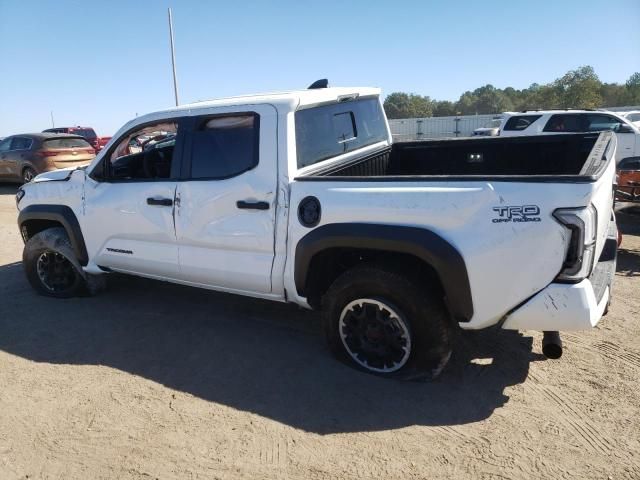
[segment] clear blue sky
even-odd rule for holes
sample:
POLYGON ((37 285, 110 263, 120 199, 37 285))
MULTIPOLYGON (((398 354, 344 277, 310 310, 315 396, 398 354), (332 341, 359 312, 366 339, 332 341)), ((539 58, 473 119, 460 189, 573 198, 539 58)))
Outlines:
POLYGON ((634 71, 640 71, 640 0, 537 0, 357 1, 180 1, 0 0, 0 136, 49 128, 51 109, 57 126, 82 124, 96 127, 99 135, 110 135, 125 122, 136 115, 172 106, 173 100, 166 7, 173 7, 180 99, 182 103, 230 95, 304 87, 316 79, 327 77, 333 85, 367 85, 383 87, 384 92, 406 91, 454 101, 461 93, 488 83, 501 87, 525 88, 534 82, 545 83, 580 65, 591 64, 604 82, 624 82, 634 71))

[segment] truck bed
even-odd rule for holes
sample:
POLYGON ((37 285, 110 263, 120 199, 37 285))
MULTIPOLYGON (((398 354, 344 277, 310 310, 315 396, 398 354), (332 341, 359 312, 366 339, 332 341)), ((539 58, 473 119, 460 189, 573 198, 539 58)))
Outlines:
POLYGON ((594 181, 604 169, 606 163, 604 154, 614 137, 610 132, 597 133, 520 137, 501 137, 449 139, 395 143, 390 147, 367 156, 332 164, 296 178, 302 180, 325 179, 330 176, 334 180, 364 178, 371 180, 392 178, 398 180, 425 177, 432 179, 452 180, 459 177, 479 179, 484 178, 525 181, 564 181, 587 182, 594 181))

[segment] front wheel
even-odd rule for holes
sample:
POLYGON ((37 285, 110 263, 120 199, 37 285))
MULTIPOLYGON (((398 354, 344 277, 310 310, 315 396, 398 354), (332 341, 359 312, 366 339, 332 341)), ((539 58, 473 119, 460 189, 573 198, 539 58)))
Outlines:
POLYGON ((24 248, 23 257, 23 263, 28 281, 37 292, 43 295, 61 298, 66 298, 78 295, 85 290, 85 282, 78 269, 70 242, 65 230, 59 226, 41 231, 28 240, 24 248))
POLYGON ((337 358, 363 371, 382 376, 406 379, 432 379, 438 376, 447 363, 451 353, 452 326, 438 290, 432 285, 413 282, 401 274, 376 266, 361 266, 348 271, 337 278, 323 298, 324 326, 328 342, 337 358))

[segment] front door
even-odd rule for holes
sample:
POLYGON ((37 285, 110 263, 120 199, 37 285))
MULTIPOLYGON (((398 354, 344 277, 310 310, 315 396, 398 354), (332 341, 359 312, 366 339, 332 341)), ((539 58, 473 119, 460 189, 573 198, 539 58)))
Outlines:
POLYGON ((192 123, 186 134, 182 178, 178 185, 175 220, 180 262, 180 274, 182 279, 191 283, 227 291, 269 294, 272 290, 271 273, 274 256, 274 246, 277 181, 277 116, 275 108, 269 105, 251 105, 242 110, 218 109, 210 114, 191 118, 192 123))
POLYGON ((127 132, 110 149, 85 183, 85 210, 83 231, 89 252, 97 265, 118 271, 157 278, 177 279, 179 270, 174 221, 174 202, 180 166, 180 153, 182 138, 182 120, 165 120, 127 132))

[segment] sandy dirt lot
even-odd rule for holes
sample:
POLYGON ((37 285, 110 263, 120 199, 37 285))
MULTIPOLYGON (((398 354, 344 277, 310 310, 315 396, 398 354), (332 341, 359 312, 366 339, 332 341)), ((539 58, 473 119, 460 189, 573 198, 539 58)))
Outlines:
POLYGON ((540 356, 540 333, 493 331, 460 333, 455 354, 440 380, 428 384, 387 381, 351 370, 332 359, 323 342, 317 316, 293 307, 128 277, 111 277, 108 290, 95 298, 56 300, 36 296, 27 283, 21 265, 22 243, 16 230, 15 187, 0 186, 0 479, 281 479, 434 479, 438 478, 511 479, 640 479, 640 400, 637 389, 640 370, 640 215, 620 214, 624 236, 611 311, 594 331, 564 335, 565 355, 557 362, 540 356))

